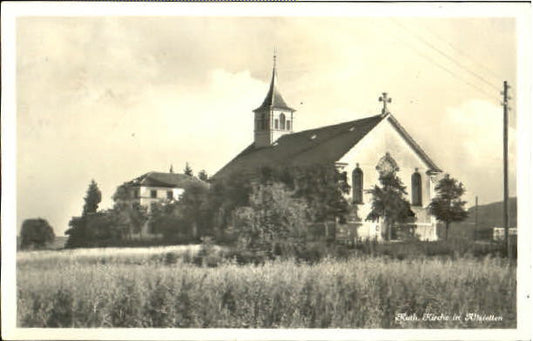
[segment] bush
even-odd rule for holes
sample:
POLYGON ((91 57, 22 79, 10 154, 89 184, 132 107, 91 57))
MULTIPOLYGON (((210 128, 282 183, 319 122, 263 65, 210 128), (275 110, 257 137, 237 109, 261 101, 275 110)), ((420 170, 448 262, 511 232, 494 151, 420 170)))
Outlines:
POLYGON ((35 219, 27 219, 23 222, 21 230, 21 243, 20 245, 21 249, 44 248, 48 244, 54 241, 55 235, 53 229, 46 220, 39 218, 35 219))
POLYGON ((424 241, 412 240, 390 243, 378 243, 377 240, 366 239, 357 241, 355 247, 356 253, 360 255, 383 256, 387 256, 396 259, 416 258, 439 257, 455 259, 455 258, 469 256, 481 258, 488 256, 495 257, 505 256, 503 245, 492 243, 479 243, 467 240, 460 240, 436 241, 430 242, 424 241))
POLYGON ((194 264, 204 266, 211 267, 215 267, 219 265, 224 259, 222 255, 216 250, 212 237, 201 237, 202 242, 200 250, 193 260, 194 264))
POLYGON ((168 253, 165 253, 163 264, 168 265, 176 264, 179 258, 179 256, 174 252, 166 252, 168 253))
POLYGON ((249 198, 249 206, 239 207, 235 212, 235 225, 238 236, 237 249, 246 250, 263 255, 270 259, 281 256, 285 257, 294 256, 297 251, 305 242, 308 219, 308 212, 306 204, 301 200, 293 198, 293 194, 282 184, 275 183, 270 185, 260 185, 255 188, 249 198))

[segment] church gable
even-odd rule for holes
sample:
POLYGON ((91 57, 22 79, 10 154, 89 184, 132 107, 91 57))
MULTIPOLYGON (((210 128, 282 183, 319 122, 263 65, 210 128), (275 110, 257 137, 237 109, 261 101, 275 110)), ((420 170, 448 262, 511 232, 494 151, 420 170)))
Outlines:
POLYGON ((377 165, 376 155, 382 156, 389 152, 398 162, 400 169, 403 167, 418 168, 432 174, 441 172, 440 168, 436 165, 400 124, 391 114, 387 114, 380 124, 378 125, 360 141, 342 156, 338 158, 338 163, 343 164, 352 164, 354 159, 358 159, 358 163, 363 164, 363 160, 368 159, 374 161, 373 168, 377 165))
POLYGON ((375 127, 360 141, 338 160, 337 165, 341 172, 345 172, 348 183, 352 188, 352 202, 364 205, 359 208, 360 217, 365 217, 369 213, 370 205, 366 205, 372 201, 369 190, 379 183, 380 172, 395 171, 406 188, 407 193, 406 197, 412 205, 412 209, 416 214, 418 222, 431 223, 431 218, 427 215, 426 208, 434 194, 434 185, 435 175, 441 171, 429 157, 421 149, 400 125, 392 115, 386 114, 381 122, 375 127))
POLYGON ((393 127, 405 141, 410 147, 423 161, 431 172, 443 172, 429 157, 424 151, 407 132, 395 117, 389 114, 388 120, 393 127))

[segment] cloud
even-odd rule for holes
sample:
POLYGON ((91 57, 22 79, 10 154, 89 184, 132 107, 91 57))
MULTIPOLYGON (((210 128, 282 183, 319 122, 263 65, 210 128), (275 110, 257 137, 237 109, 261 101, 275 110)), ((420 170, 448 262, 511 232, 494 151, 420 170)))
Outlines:
MULTIPOLYGON (((171 163, 176 171, 181 171, 186 161, 190 162, 195 172, 205 168, 210 176, 252 141, 253 109, 261 103, 267 90, 267 83, 252 78, 249 71, 233 73, 220 69, 208 71, 208 82, 201 91, 184 83, 173 85, 132 83, 127 87, 141 87, 134 106, 124 107, 123 102, 112 89, 99 86, 97 82, 84 82, 87 93, 102 93, 89 99, 80 100, 77 105, 66 103, 63 107, 42 108, 37 116, 22 112, 19 115, 20 130, 25 138, 19 139, 18 226, 27 218, 40 216, 49 220, 58 234, 63 234, 71 217, 80 213, 85 192, 91 179, 95 179, 103 193, 102 208, 112 206, 111 197, 117 185, 149 171, 167 171, 171 163), (39 124, 43 117, 47 119, 48 124, 39 124), (70 125, 64 124, 64 120, 70 121, 70 125)), ((28 111, 36 111, 37 107, 29 106, 28 111)))
MULTIPOLYGON (((301 130, 377 114, 380 110, 377 98, 382 91, 389 91, 393 99, 392 112, 440 166, 463 180, 471 193, 479 194, 481 200, 499 200, 499 152, 498 106, 470 100, 478 97, 474 90, 432 65, 440 59, 423 60, 395 37, 408 38, 400 32, 390 35, 396 28, 384 18, 275 17, 271 18, 191 17, 127 17, 45 18, 20 18, 17 24, 17 175, 19 227, 21 219, 37 216, 47 217, 58 232, 63 231, 70 217, 79 213, 84 195, 91 178, 98 182, 103 192, 103 206, 108 206, 115 187, 122 182, 151 170, 166 171, 171 163, 179 171, 188 160, 196 171, 205 168, 211 175, 251 142, 253 137, 253 111, 262 101, 267 91, 273 46, 279 47, 278 69, 281 90, 286 101, 296 108, 296 129, 301 130)), ((514 34, 514 29, 502 18, 501 26, 487 25, 485 19, 478 22, 488 32, 501 32, 496 39, 479 40, 480 27, 462 26, 461 21, 443 19, 427 22, 429 26, 462 46, 476 45, 476 58, 504 75, 515 69, 514 58, 507 51, 515 49, 514 40, 505 38, 514 34), (460 35, 448 34, 451 28, 462 31, 460 35)))
MULTIPOLYGON (((481 100, 470 100, 462 103, 458 106, 447 108, 440 126, 435 128, 435 139, 440 141, 442 147, 441 158, 444 163, 445 170, 460 178, 467 186, 469 203, 473 203, 473 197, 479 195, 481 203, 501 200, 503 193, 503 112, 501 107, 493 103, 481 100)), ((509 179, 511 196, 516 194, 516 127, 509 127, 509 179)))

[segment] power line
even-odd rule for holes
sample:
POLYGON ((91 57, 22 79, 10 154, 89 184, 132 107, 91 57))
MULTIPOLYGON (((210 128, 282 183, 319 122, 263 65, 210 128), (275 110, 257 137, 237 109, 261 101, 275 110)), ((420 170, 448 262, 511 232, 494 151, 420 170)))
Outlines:
POLYGON ((460 54, 464 57, 470 60, 471 63, 475 64, 484 69, 484 71, 488 72, 489 73, 498 80, 502 79, 502 77, 494 72, 491 68, 488 67, 484 64, 478 61, 471 57, 463 51, 458 48, 442 37, 425 25, 421 25, 424 27, 425 31, 429 32, 433 37, 438 39, 450 47, 451 49, 460 54))
POLYGON ((391 21, 408 33, 412 35, 417 39, 441 55, 448 59, 459 67, 478 79, 494 89, 499 91, 499 87, 496 86, 492 83, 476 73, 464 66, 446 53, 442 51, 429 42, 418 34, 412 32, 408 29, 402 24, 394 18, 391 21))
MULTIPOLYGON (((492 98, 494 95, 466 80, 462 79, 461 79, 465 84, 469 85, 474 88, 486 95, 492 98)), ((445 67, 439 64, 434 63, 430 58, 420 54, 423 57, 434 64, 435 65, 445 71, 451 75, 455 77, 458 77, 458 75, 453 72, 445 67)))
POLYGON ((468 85, 491 98, 495 97, 495 93, 490 93, 484 89, 470 82, 453 71, 446 67, 436 62, 435 59, 430 57, 425 54, 421 53, 418 49, 408 42, 402 39, 396 35, 397 38, 407 45, 417 54, 427 60, 434 65, 438 67, 452 76, 468 85))

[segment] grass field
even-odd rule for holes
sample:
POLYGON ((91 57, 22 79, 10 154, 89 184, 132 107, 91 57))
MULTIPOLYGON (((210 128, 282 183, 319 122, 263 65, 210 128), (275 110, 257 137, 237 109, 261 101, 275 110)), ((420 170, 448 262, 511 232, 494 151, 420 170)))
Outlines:
POLYGON ((516 328, 516 269, 500 259, 488 258, 483 259, 463 258, 454 260, 428 259, 393 260, 385 257, 370 258, 366 257, 339 260, 327 259, 312 265, 288 261, 270 262, 260 266, 242 265, 227 262, 215 268, 201 267, 182 261, 199 250, 196 246, 175 248, 83 250, 67 251, 22 252, 17 255, 17 318, 19 327, 204 327, 227 328, 500 328, 516 328), (456 314, 456 321, 445 320, 446 315, 451 319, 456 314))

